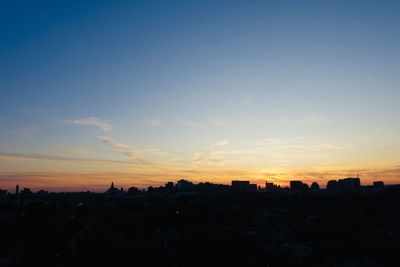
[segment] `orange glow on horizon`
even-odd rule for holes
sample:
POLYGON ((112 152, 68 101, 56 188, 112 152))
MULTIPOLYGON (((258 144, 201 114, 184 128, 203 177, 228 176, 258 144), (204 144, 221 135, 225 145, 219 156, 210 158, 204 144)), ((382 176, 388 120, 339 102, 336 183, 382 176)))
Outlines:
MULTIPOLYGON (((128 188, 132 186, 140 188, 146 188, 149 186, 163 186, 166 182, 171 181, 175 182, 180 179, 186 179, 195 183, 208 182, 219 184, 230 184, 232 180, 247 180, 260 186, 265 188, 265 181, 272 182, 283 187, 288 187, 291 180, 302 180, 310 185, 313 182, 318 182, 321 187, 325 187, 328 180, 350 177, 356 177, 358 174, 347 170, 316 170, 312 171, 290 170, 282 171, 274 170, 274 172, 268 171, 264 169, 242 170, 204 170, 200 169, 194 170, 181 170, 177 169, 165 171, 155 170, 150 170, 139 172, 100 172, 72 173, 40 172, 0 173, 0 187, 8 190, 12 192, 17 184, 22 188, 26 187, 35 190, 44 189, 50 191, 87 191, 87 190, 100 192, 106 190, 113 180, 117 187, 128 188)), ((387 184, 397 184, 400 173, 400 169, 392 168, 385 169, 365 170, 359 172, 362 185, 369 185, 378 180, 384 181, 387 184)))

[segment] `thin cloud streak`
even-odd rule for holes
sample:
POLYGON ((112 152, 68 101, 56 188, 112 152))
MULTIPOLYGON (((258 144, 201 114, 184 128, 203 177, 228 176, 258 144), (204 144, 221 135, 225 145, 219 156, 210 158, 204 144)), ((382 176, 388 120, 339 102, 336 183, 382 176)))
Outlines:
POLYGON ((217 165, 221 165, 225 163, 224 155, 224 151, 214 148, 210 151, 209 156, 209 162, 212 164, 217 165))
POLYGON ((230 141, 227 139, 223 139, 225 140, 221 140, 216 143, 215 146, 221 146, 228 145, 230 141))
POLYGON ((216 142, 211 148, 203 150, 199 150, 194 152, 193 155, 192 163, 196 164, 203 163, 208 163, 208 165, 220 166, 221 165, 225 164, 224 151, 219 147, 228 145, 230 141, 228 139, 224 139, 216 142), (208 153, 208 161, 204 161, 206 153, 208 153))
POLYGON ((110 137, 103 136, 99 136, 96 138, 104 143, 109 145, 120 152, 124 155, 129 157, 137 161, 142 163, 146 163, 141 157, 139 151, 133 150, 131 149, 126 145, 117 141, 110 137))
POLYGON ((103 163, 114 163, 129 164, 133 164, 133 162, 125 161, 110 160, 104 159, 80 158, 71 157, 55 156, 51 155, 33 154, 16 153, 0 152, 0 161, 3 160, 42 160, 61 161, 82 162, 103 163))
POLYGON ((88 118, 79 119, 67 120, 63 121, 67 124, 72 124, 84 126, 93 126, 98 128, 105 132, 109 132, 113 129, 112 125, 103 120, 96 117, 92 117, 88 118))
POLYGON ((192 158, 193 163, 198 163, 202 161, 204 156, 204 152, 202 151, 197 151, 193 153, 193 160, 192 158))

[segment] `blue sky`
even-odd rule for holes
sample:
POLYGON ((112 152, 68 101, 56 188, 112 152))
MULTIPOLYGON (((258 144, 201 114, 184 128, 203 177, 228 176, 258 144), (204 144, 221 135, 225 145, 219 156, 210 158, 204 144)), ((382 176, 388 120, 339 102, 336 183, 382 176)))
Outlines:
MULTIPOLYGON (((0 154, 0 167, 4 175, 56 172, 60 166, 70 166, 63 171, 93 173, 99 166, 86 167, 78 166, 69 159, 129 160, 140 164, 139 158, 153 164, 168 166, 181 172, 164 175, 174 178, 184 170, 211 177, 213 173, 223 182, 230 170, 240 170, 244 176, 257 176, 265 170, 277 179, 284 173, 302 172, 306 169, 330 171, 339 169, 352 175, 351 170, 392 169, 399 165, 399 90, 400 4, 396 1, 2 1, 0 11, 0 154), (36 158, 39 154, 48 157, 69 157, 48 161, 36 158)), ((119 169, 110 165, 108 170, 118 173, 119 169)))

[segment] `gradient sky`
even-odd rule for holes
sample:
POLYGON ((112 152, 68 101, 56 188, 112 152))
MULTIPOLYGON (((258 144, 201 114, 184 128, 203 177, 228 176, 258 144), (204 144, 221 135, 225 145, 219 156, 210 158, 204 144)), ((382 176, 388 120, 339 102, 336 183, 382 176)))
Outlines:
POLYGON ((379 179, 389 183, 400 183, 400 1, 114 1, 31 1, 3 0, 0 5, 0 187, 12 189, 16 183, 36 189, 61 190, 104 190, 112 180, 119 186, 138 186, 159 185, 182 178, 228 184, 233 179, 246 179, 262 184, 267 180, 285 185, 292 179, 320 182, 323 187, 328 179, 359 175, 365 185, 379 179))

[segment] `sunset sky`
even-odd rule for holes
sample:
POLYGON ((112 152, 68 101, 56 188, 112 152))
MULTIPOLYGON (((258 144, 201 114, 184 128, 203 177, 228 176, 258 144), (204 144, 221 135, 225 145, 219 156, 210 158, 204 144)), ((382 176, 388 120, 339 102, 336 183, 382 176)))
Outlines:
POLYGON ((18 182, 23 187, 60 191, 65 190, 105 190, 113 180, 117 186, 137 186, 142 188, 184 178, 197 182, 229 183, 234 179, 245 179, 262 185, 267 180, 283 185, 294 179, 319 182, 324 187, 329 179, 360 175, 363 185, 379 179, 389 183, 400 183, 400 1, 111 1, 29 1, 5 0, 0 3, 0 186, 11 191, 18 182))

